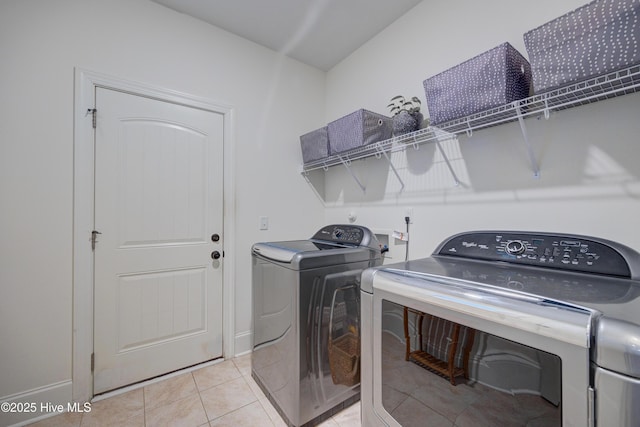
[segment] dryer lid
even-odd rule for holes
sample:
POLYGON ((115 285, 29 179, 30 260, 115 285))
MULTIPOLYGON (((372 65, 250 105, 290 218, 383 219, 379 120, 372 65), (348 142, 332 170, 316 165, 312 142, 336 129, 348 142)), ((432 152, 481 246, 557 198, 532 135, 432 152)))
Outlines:
POLYGON ((306 240, 298 240, 296 241, 268 242, 258 243, 254 244, 252 248, 253 252, 266 258, 280 262, 291 263, 296 255, 303 253, 307 256, 319 255, 318 252, 322 251, 349 248, 351 248, 351 245, 336 244, 322 241, 306 240))

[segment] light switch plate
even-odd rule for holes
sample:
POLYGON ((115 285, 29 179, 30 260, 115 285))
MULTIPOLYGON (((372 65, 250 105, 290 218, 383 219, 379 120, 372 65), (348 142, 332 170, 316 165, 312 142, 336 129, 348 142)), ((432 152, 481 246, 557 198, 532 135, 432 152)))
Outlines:
POLYGON ((269 220, 267 216, 261 216, 259 219, 259 229, 262 230, 268 230, 269 226, 269 220))

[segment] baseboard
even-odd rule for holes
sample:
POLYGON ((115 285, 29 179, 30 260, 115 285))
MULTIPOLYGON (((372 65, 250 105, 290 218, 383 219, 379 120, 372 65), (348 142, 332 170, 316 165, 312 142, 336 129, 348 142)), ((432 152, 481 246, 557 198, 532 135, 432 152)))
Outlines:
POLYGON ((74 405, 72 401, 72 380, 52 384, 13 395, 5 396, 0 399, 2 403, 2 409, 0 412, 0 425, 5 426, 21 426, 64 412, 72 410, 81 410, 84 405, 74 405))
POLYGON ((248 353, 252 350, 252 331, 244 331, 246 332, 237 333, 235 336, 235 341, 234 356, 239 356, 248 353))

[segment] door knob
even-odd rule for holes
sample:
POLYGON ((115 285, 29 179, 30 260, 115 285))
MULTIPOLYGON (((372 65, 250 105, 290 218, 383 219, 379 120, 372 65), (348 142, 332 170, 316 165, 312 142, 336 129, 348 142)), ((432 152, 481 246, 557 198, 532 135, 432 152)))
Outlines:
POLYGON ((213 251, 211 254, 211 258, 215 260, 219 259, 221 256, 220 252, 218 251, 213 251))
POLYGON ((220 239, 220 238, 219 234, 216 233, 211 236, 211 240, 214 242, 218 242, 220 239))

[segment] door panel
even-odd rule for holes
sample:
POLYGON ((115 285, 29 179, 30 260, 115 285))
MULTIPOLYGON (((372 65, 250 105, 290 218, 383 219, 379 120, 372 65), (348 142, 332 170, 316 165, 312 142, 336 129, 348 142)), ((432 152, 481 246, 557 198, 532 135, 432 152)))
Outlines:
POLYGON ((121 123, 121 137, 127 142, 120 147, 122 158, 118 161, 121 211, 119 213, 122 226, 122 233, 119 237, 121 247, 166 244, 205 243, 205 207, 207 184, 206 176, 207 170, 207 135, 174 125, 154 121, 129 119, 121 123), (158 215, 159 212, 167 212, 167 215, 158 215))
POLYGON ((222 241, 211 242, 209 235, 222 232, 222 162, 223 118, 220 114, 98 87, 96 91, 97 125, 96 134, 95 229, 101 233, 95 246, 94 393, 99 393, 222 356, 222 264, 209 258, 213 250, 222 251, 222 241))
POLYGON ((206 302, 206 274, 204 268, 197 268, 174 271, 143 273, 119 277, 117 302, 120 312, 118 319, 118 351, 123 351, 153 346, 169 340, 184 338, 190 335, 206 332, 204 300, 206 302))

